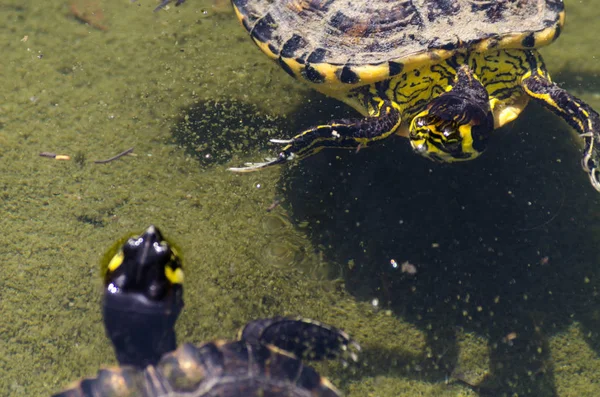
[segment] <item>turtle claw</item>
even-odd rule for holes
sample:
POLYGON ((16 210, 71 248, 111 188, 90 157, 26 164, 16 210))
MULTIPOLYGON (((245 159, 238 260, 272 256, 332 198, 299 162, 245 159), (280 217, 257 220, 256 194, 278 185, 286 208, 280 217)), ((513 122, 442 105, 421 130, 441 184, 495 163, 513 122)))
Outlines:
POLYGON ((272 143, 283 144, 292 144, 294 141, 293 137, 292 139, 272 139, 268 140, 272 143))
POLYGON ((356 342, 354 340, 350 340, 350 342, 348 346, 344 346, 343 349, 353 362, 357 362, 358 360, 358 355, 361 351, 362 350, 360 345, 356 342))
POLYGON ((231 167, 226 170, 237 173, 245 173, 257 171, 264 168, 269 166, 273 164, 270 162, 263 162, 261 163, 246 163, 245 162, 244 167, 231 167))
POLYGON ((588 172, 591 184, 596 190, 600 192, 600 171, 599 169, 595 167, 588 171, 588 172))
POLYGON ((257 163, 247 162, 244 167, 232 167, 228 168, 228 171, 239 173, 245 173, 257 171, 271 166, 281 164, 291 160, 294 158, 294 153, 288 154, 281 152, 277 158, 266 158, 264 162, 257 163))
POLYGON ((584 153, 581 161, 581 165, 584 171, 588 173, 589 178, 592 185, 596 190, 600 192, 600 170, 599 166, 600 162, 600 152, 595 145, 597 145, 596 140, 596 133, 592 132, 588 132, 579 135, 584 138, 585 146, 584 153))

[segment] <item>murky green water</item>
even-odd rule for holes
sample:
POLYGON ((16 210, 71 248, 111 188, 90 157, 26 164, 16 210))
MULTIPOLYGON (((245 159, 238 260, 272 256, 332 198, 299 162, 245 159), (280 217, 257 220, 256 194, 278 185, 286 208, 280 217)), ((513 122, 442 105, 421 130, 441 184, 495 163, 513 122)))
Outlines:
MULTIPOLYGON (((98 0, 106 32, 85 25, 72 18, 68 1, 3 1, 0 5, 2 56, 0 79, 0 259, 0 395, 50 395, 78 377, 94 374, 101 364, 115 364, 111 349, 104 337, 99 307, 101 290, 97 262, 114 238, 154 223, 181 245, 186 259, 186 307, 177 328, 181 341, 197 341, 230 336, 249 319, 276 314, 308 316, 344 328, 362 344, 364 353, 359 364, 345 369, 335 363, 318 366, 349 396, 475 396, 477 392, 456 378, 481 384, 480 395, 600 396, 600 306, 599 297, 600 195, 592 189, 579 166, 579 148, 568 127, 536 105, 496 137, 493 147, 479 160, 458 166, 438 166, 411 154, 406 142, 398 140, 358 153, 322 153, 298 167, 246 175, 231 175, 224 167, 262 158, 267 152, 257 134, 287 136, 303 126, 334 117, 349 116, 353 112, 312 92, 291 79, 257 51, 231 13, 212 10, 209 0, 191 0, 183 7, 153 14, 154 1, 98 0), (187 114, 211 137, 183 141, 172 133, 187 114), (131 147, 136 155, 107 164, 92 163, 131 147), (390 260, 415 263, 418 272, 412 276, 391 267, 390 260), (58 161, 37 156, 45 151, 78 156, 82 161, 58 161), (266 212, 276 200, 280 205, 266 212)), ((600 110, 600 51, 597 46, 600 12, 595 1, 567 1, 567 28, 557 43, 542 51, 556 80, 600 110)))

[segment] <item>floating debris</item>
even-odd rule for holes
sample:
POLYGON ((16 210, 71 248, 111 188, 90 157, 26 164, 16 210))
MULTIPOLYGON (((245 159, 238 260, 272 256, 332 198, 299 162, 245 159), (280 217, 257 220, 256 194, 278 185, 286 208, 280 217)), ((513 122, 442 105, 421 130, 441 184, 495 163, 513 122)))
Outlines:
POLYGON ((417 273, 417 269, 415 265, 407 261, 406 261, 401 264, 401 271, 408 274, 413 275, 417 273))
POLYGON ((61 160, 66 161, 64 160, 69 160, 72 158, 68 155, 56 154, 57 153, 47 152, 42 152, 38 154, 40 155, 38 156, 50 158, 57 160, 61 160))
MULTIPOLYGON (((132 147, 108 159, 102 160, 95 160, 94 163, 99 164, 103 164, 111 162, 120 158, 126 155, 135 155, 131 152, 135 149, 132 147)), ((51 152, 41 152, 38 156, 60 160, 71 160, 71 156, 62 154, 58 154, 51 152)), ((82 165, 85 160, 85 155, 80 152, 76 154, 75 159, 78 164, 82 165)))
POLYGON ((279 206, 280 202, 280 200, 276 200, 278 199, 274 200, 272 204, 268 207, 266 209, 267 212, 270 212, 278 206, 279 206))
POLYGON ((514 345, 513 344, 513 342, 518 336, 519 335, 515 332, 511 332, 505 336, 502 340, 502 341, 510 346, 514 345))
POLYGON ((99 164, 103 164, 111 162, 120 158, 126 155, 128 155, 132 153, 134 149, 133 147, 130 148, 108 159, 102 160, 95 160, 94 163, 99 164))

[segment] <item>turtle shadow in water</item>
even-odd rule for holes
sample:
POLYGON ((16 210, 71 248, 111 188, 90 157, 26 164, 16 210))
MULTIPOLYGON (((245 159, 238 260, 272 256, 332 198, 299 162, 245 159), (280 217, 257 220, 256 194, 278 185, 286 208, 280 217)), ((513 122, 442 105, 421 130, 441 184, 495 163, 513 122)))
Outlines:
POLYGON ((332 103, 328 99, 328 106, 323 108, 306 105, 294 112, 289 117, 277 116, 258 106, 235 98, 223 98, 218 100, 199 101, 186 108, 182 109, 182 115, 176 122, 171 132, 173 142, 184 149, 187 154, 196 158, 202 167, 207 167, 225 164, 233 158, 247 158, 247 153, 261 151, 265 153, 273 150, 274 146, 268 142, 270 138, 281 138, 290 130, 290 126, 296 126, 302 124, 304 120, 328 119, 337 115, 347 114, 348 109, 339 102, 332 103))
MULTIPOLYGON (((572 141, 569 127, 533 103, 520 119, 494 134, 487 152, 477 160, 455 164, 436 164, 413 153, 405 139, 392 137, 378 146, 356 152, 325 151, 286 169, 280 181, 282 194, 289 213, 297 222, 309 221, 308 233, 315 246, 325 247, 325 257, 342 268, 347 290, 358 299, 368 301, 377 298, 381 306, 414 323, 425 332, 433 357, 415 377, 439 382, 449 376, 464 383, 471 383, 459 374, 456 329, 475 332, 487 338, 490 352, 490 373, 474 387, 481 395, 555 396, 556 390, 547 337, 564 329, 574 321, 579 321, 593 348, 600 353, 599 321, 592 318, 600 303, 598 296, 600 271, 597 267, 599 231, 593 224, 599 219, 592 209, 600 203, 600 194, 593 190, 579 164, 580 151, 572 141), (393 258, 398 265, 406 261, 416 266, 416 273, 404 272, 390 263, 393 258)), ((379 358, 371 360, 369 373, 389 373, 389 366, 379 358)), ((414 357, 394 358, 396 368, 412 364, 414 357)))
POLYGON ((287 125, 285 118, 272 115, 255 105, 232 98, 223 98, 225 99, 200 101, 182 110, 182 115, 175 124, 171 132, 174 143, 183 148, 188 155, 196 158, 202 167, 209 167, 215 165, 221 165, 229 161, 233 156, 242 156, 247 150, 266 150, 269 139, 280 135, 280 131, 287 125))

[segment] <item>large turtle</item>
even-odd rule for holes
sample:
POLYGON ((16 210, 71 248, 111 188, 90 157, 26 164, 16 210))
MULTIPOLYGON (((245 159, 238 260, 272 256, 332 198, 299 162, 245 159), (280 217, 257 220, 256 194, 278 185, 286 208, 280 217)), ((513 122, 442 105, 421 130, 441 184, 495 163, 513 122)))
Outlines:
POLYGON ((581 165, 588 174, 593 186, 600 191, 599 164, 600 116, 585 103, 552 82, 541 55, 535 49, 553 42, 562 31, 565 16, 563 0, 231 0, 237 16, 260 49, 292 76, 325 94, 341 100, 361 113, 365 118, 339 120, 310 128, 287 140, 271 140, 284 145, 277 157, 262 163, 249 163, 244 167, 230 169, 237 172, 253 171, 309 156, 325 148, 360 149, 395 134, 408 138, 416 152, 433 160, 447 162, 470 160, 480 155, 485 148, 492 131, 515 119, 531 99, 547 107, 570 124, 585 142, 581 165))
POLYGON ((164 239, 157 227, 151 226, 141 235, 129 238, 112 258, 106 269, 103 313, 106 332, 113 344, 121 368, 101 369, 96 377, 80 381, 54 397, 184 397, 338 397, 339 393, 332 384, 310 367, 304 365, 301 360, 322 360, 343 354, 355 360, 358 345, 339 329, 306 319, 277 317, 251 321, 241 331, 235 341, 218 340, 197 345, 185 344, 176 349, 174 325, 183 307, 183 272, 181 260, 176 249, 164 239))

